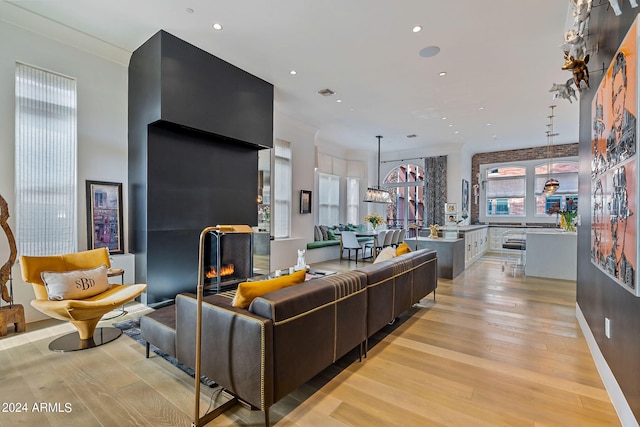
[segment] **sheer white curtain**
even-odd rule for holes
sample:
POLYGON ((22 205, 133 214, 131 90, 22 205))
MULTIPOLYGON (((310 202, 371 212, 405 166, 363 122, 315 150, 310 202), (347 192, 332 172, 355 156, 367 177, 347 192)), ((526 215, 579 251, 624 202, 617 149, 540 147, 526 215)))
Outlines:
POLYGON ((347 215, 346 217, 347 223, 354 224, 359 224, 361 221, 359 217, 359 204, 360 200, 359 191, 359 178, 347 177, 347 195, 347 215))
POLYGON ((340 196, 340 176, 319 173, 319 198, 318 196, 319 212, 318 217, 319 225, 325 225, 330 226, 339 224, 339 216, 340 208, 339 204, 340 196))
POLYGON ((276 139, 274 146, 275 161, 274 164, 274 184, 273 207, 273 216, 274 238, 288 238, 290 233, 292 186, 291 147, 289 142, 276 139))
POLYGON ((77 171, 77 111, 76 80, 68 77, 17 62, 15 78, 15 150, 16 229, 18 252, 22 255, 47 255, 73 252, 77 250, 77 221, 76 217, 77 171))

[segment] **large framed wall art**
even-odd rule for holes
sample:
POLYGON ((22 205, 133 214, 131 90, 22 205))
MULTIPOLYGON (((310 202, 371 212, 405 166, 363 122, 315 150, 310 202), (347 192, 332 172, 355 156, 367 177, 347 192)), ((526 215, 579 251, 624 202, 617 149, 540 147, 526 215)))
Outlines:
POLYGON ((638 162, 637 149, 638 129, 637 122, 638 100, 638 19, 636 19, 613 58, 600 85, 595 94, 592 106, 591 209, 591 261, 617 283, 636 296, 640 296, 638 288, 637 263, 637 232, 639 223, 638 206, 638 162))
POLYGON ((87 200, 88 248, 93 249, 105 247, 109 250, 110 254, 124 254, 123 227, 122 188, 122 183, 118 183, 94 181, 86 181, 87 200))

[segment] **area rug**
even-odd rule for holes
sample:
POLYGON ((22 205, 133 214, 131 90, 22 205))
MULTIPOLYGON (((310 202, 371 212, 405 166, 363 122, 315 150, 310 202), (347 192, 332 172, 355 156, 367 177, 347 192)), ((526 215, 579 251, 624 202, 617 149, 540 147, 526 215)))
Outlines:
MULTIPOLYGON (((136 341, 143 346, 146 345, 146 341, 141 338, 140 325, 140 318, 134 318, 121 322, 113 323, 114 327, 121 329, 123 333, 136 341)), ((150 349, 159 356, 166 360, 173 365, 177 367, 192 377, 195 377, 195 373, 192 368, 180 362, 176 359, 153 345, 151 345, 150 349)), ((200 376, 201 383, 209 387, 217 387, 216 382, 205 376, 200 376)))

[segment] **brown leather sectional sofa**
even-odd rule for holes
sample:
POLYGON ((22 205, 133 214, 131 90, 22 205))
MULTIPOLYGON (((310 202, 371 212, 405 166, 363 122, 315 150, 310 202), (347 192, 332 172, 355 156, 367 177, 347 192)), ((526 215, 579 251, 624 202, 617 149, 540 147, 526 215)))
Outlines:
MULTIPOLYGON (((354 348, 366 348, 367 339, 431 292, 435 293, 437 285, 437 257, 435 251, 425 249, 398 256, 392 260, 370 265, 348 272, 319 278, 273 292, 255 299, 247 310, 232 307, 230 296, 212 295, 204 298, 202 314, 202 357, 201 374, 210 378, 240 399, 265 412, 266 424, 270 406, 312 378, 354 348)), ((177 295, 175 307, 165 307, 141 319, 142 337, 191 367, 195 366, 196 299, 194 295, 177 295), (175 348, 171 348, 171 319, 166 318, 171 311, 175 311, 175 348)))

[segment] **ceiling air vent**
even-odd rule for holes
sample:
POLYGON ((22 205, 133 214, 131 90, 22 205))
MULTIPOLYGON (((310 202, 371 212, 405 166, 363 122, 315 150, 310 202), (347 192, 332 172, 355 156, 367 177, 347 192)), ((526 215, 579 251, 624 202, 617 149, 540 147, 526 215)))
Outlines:
POLYGON ((335 92, 327 88, 326 89, 322 89, 317 92, 319 94, 323 96, 330 96, 335 94, 335 92))
POLYGON ((409 138, 415 138, 418 136, 415 134, 410 134, 405 137, 409 138))

